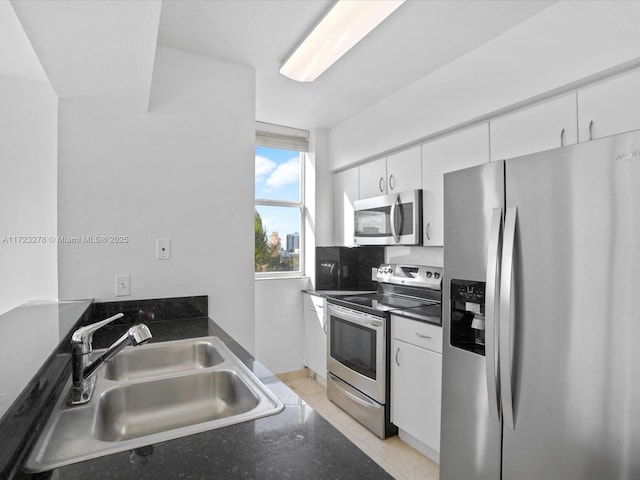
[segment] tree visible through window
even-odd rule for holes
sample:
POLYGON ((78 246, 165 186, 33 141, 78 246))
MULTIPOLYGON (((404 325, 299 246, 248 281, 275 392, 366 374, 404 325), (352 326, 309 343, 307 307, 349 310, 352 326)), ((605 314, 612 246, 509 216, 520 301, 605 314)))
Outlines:
POLYGON ((255 272, 301 272, 300 256, 301 250, 302 187, 301 179, 303 152, 257 146, 255 156, 255 272))

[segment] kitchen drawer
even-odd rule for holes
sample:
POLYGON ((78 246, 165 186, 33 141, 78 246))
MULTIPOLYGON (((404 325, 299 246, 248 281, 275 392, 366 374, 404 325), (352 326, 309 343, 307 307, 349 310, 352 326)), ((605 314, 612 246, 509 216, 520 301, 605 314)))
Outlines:
POLYGON ((324 314, 325 301, 324 297, 317 296, 315 295, 307 294, 305 300, 306 306, 305 304, 305 309, 317 312, 317 313, 324 314))
POLYGON ((428 349, 442 354, 442 327, 401 317, 396 315, 392 315, 392 334, 394 338, 411 344, 420 347, 428 349))

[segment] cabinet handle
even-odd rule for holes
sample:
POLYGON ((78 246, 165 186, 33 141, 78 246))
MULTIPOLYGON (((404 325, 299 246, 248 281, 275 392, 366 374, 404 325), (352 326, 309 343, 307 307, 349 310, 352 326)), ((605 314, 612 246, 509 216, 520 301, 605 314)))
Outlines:
POLYGON ((426 234, 427 240, 430 240, 430 222, 428 222, 426 226, 426 234))
POLYGON ((564 147, 565 135, 565 129, 563 128, 560 135, 560 141, 561 147, 564 147))
POLYGON ((590 141, 593 140, 593 129, 594 123, 592 119, 589 124, 589 139, 590 141))
POLYGON ((395 354, 395 361, 398 366, 400 366, 399 359, 398 361, 398 356, 400 349, 399 347, 398 347, 395 354))
POLYGON ((415 332, 416 336, 417 336, 424 339, 430 339, 433 337, 426 335, 422 334, 417 332, 415 332))
POLYGON ((384 183, 385 181, 383 177, 380 177, 379 184, 379 188, 380 192, 384 192, 384 183))
POLYGON ((388 185, 391 190, 394 190, 395 186, 395 179, 393 175, 393 174, 389 176, 389 178, 388 185))

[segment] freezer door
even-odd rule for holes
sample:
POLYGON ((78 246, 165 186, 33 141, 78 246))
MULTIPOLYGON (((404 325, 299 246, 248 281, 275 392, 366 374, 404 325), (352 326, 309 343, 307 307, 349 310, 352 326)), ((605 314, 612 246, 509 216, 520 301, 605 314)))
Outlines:
POLYGON ((488 381, 486 355, 454 346, 451 342, 452 326, 452 279, 456 289, 461 285, 469 285, 470 289, 486 280, 489 247, 495 248, 496 232, 492 232, 492 221, 495 217, 494 209, 501 211, 504 201, 504 161, 445 174, 444 181, 445 209, 444 214, 443 346, 443 381, 440 468, 440 479, 445 480, 500 480, 501 426, 497 414, 490 415, 488 381))
POLYGON ((638 302, 640 286, 640 134, 636 132, 506 161, 506 207, 516 207, 513 264, 513 290, 500 314, 510 313, 509 355, 500 351, 502 373, 510 376, 512 390, 502 392, 513 405, 513 427, 504 419, 502 480, 571 480, 640 479, 640 424, 637 411, 640 404, 640 384, 637 380, 640 363, 640 348, 637 343, 640 321, 638 302))

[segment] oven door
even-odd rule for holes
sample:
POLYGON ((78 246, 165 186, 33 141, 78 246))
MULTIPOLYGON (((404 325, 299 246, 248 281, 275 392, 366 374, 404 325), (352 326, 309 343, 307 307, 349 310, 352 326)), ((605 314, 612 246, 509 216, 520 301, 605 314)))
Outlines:
POLYGON ((355 243, 359 245, 420 245, 422 241, 422 190, 413 190, 400 193, 354 201, 354 235, 355 243))
POLYGON ((328 359, 327 363, 328 371, 350 385, 381 404, 386 404, 385 392, 386 384, 386 325, 385 318, 371 315, 328 303, 328 359))

